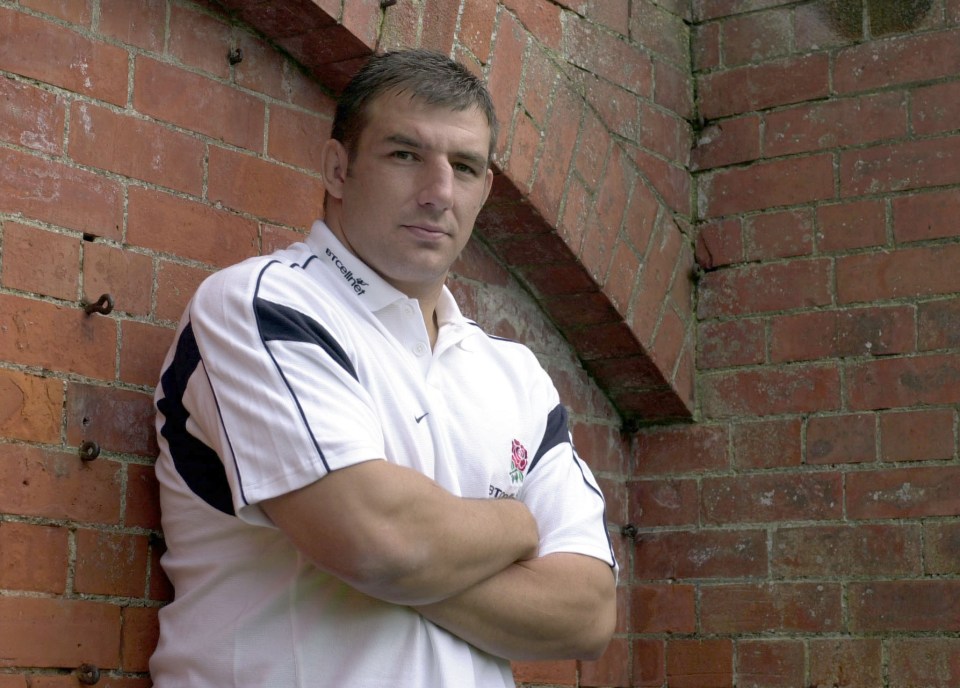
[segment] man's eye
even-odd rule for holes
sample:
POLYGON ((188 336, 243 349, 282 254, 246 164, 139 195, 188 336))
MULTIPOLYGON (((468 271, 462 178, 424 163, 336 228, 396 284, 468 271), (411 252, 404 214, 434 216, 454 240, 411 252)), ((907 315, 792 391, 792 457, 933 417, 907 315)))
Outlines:
POLYGON ((473 176, 477 176, 477 170, 473 167, 467 164, 461 163, 455 163, 453 167, 459 172, 473 176))
POLYGON ((412 152, 400 150, 401 151, 394 151, 391 156, 400 160, 413 160, 416 158, 412 152))

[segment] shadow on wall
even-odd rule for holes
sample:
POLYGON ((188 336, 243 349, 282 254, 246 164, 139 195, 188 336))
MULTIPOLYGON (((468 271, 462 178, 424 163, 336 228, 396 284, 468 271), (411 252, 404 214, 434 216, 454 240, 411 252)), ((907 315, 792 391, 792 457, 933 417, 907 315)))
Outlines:
POLYGON ((845 37, 851 39, 860 39, 868 35, 873 37, 906 32, 917 27, 933 6, 933 0, 826 0, 822 6, 822 10, 836 30, 845 37))

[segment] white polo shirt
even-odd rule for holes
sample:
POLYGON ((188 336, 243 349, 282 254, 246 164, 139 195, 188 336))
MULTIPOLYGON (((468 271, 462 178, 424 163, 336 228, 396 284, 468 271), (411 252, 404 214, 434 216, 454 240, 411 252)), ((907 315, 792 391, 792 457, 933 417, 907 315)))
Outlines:
POLYGON ((378 457, 419 470, 456 495, 473 498, 515 497, 527 504, 539 525, 541 555, 562 551, 585 554, 616 565, 606 531, 603 498, 590 471, 573 450, 564 409, 548 376, 526 346, 489 336, 462 315, 446 288, 438 305, 439 336, 432 352, 418 303, 390 286, 338 242, 323 222, 317 222, 305 243, 225 269, 206 280, 191 301, 166 360, 156 394, 162 524, 168 548, 161 561, 175 588, 177 598, 160 612, 161 638, 150 665, 156 688, 443 688, 488 688, 514 685, 508 661, 484 653, 406 608, 365 596, 312 566, 260 510, 259 502, 308 485, 336 469, 378 457))

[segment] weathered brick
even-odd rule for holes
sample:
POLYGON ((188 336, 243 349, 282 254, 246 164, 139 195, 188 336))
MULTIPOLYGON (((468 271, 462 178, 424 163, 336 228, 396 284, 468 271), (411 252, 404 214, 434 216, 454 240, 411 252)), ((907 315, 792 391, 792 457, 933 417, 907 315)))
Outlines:
POLYGON ((577 681, 577 663, 573 660, 558 660, 554 661, 517 661, 512 663, 513 677, 517 682, 569 686, 575 686, 577 681))
POLYGON ((183 265, 167 261, 160 261, 158 273, 157 301, 155 314, 157 319, 175 322, 179 320, 189 300, 203 279, 210 275, 210 271, 195 267, 183 265))
POLYGON ((630 685, 629 642, 626 638, 615 638, 610 641, 602 656, 596 661, 581 661, 579 672, 579 686, 585 687, 593 687, 617 685, 630 685))
POLYGON ((698 521, 699 508, 697 486, 694 480, 637 480, 628 483, 629 495, 629 522, 641 527, 696 525, 698 521))
POLYGON ((584 105, 578 94, 568 88, 560 88, 551 115, 545 126, 545 137, 536 179, 531 189, 530 200, 546 221, 552 226, 556 224, 566 179, 569 175, 578 131, 581 123, 584 105))
POLYGON ((630 628, 633 633, 693 633, 696 629, 696 589, 693 585, 673 584, 642 584, 633 586, 631 591, 630 628))
POLYGON ((258 227, 255 221, 237 216, 226 211, 150 189, 130 188, 127 240, 132 244, 221 267, 235 263, 258 253, 258 227))
POLYGON ((103 450, 143 455, 153 457, 157 455, 157 449, 153 421, 155 413, 151 394, 136 391, 91 385, 68 382, 66 409, 68 443, 79 445, 85 439, 96 441, 103 450))
POLYGON ((75 591, 82 593, 128 597, 143 597, 146 587, 147 553, 147 537, 143 535, 128 534, 89 529, 78 529, 76 535, 76 565, 74 579, 75 591))
POLYGON ((803 684, 804 676, 805 654, 803 643, 798 640, 768 640, 743 640, 737 642, 737 675, 744 685, 753 686, 763 686, 767 688, 794 688, 803 684))
POLYGON ((731 430, 733 445, 733 465, 740 469, 800 466, 802 461, 801 448, 801 423, 799 419, 775 419, 769 420, 750 421, 734 425, 731 430))
MULTIPOLYGON (((691 27, 686 24, 683 16, 658 3, 644 2, 646 3, 635 3, 630 14, 630 37, 648 50, 676 64, 689 64, 691 48, 691 27)), ((704 37, 698 34, 693 44, 695 50, 704 37)), ((612 6, 617 3, 593 3, 594 7, 612 6)))
POLYGON ((772 319, 770 327, 770 359, 775 362, 809 360, 823 358, 871 355, 878 356, 913 352, 916 327, 914 308, 905 306, 882 306, 842 310, 820 311, 781 316, 772 319))
POLYGON ((839 518, 843 510, 843 498, 842 475, 828 472, 795 474, 762 474, 704 479, 701 487, 702 519, 704 523, 717 524, 741 524, 799 520, 821 520, 839 518))
POLYGON ((953 269, 960 257, 960 243, 937 246, 914 247, 879 253, 865 253, 837 258, 836 265, 837 299, 841 303, 865 302, 889 299, 952 293, 960 290, 960 273, 953 269))
POLYGON ((148 661, 156 646, 159 636, 158 609, 148 607, 125 607, 122 612, 121 665, 122 669, 127 672, 148 672, 148 661))
POLYGON ((766 156, 773 157, 833 148, 855 146, 873 142, 901 138, 907 134, 907 104, 905 94, 893 92, 860 97, 805 104, 769 113, 764 118, 765 123, 763 149, 766 156))
POLYGON ((669 640, 667 645, 666 662, 667 685, 673 688, 733 688, 733 643, 729 638, 704 640, 690 639, 679 639, 669 640))
POLYGON ((806 260, 800 259, 785 263, 752 265, 709 272, 700 280, 700 295, 697 314, 703 319, 723 316, 740 315, 826 305, 830 303, 831 267, 828 261, 821 259, 806 260))
POLYGON ((89 26, 92 16, 92 0, 21 0, 20 5, 28 7, 64 20, 70 23, 85 26, 89 26))
POLYGON ((779 9, 766 12, 760 12, 731 17, 722 23, 722 40, 724 47, 724 63, 728 68, 749 63, 769 61, 774 58, 783 57, 789 53, 792 42, 792 14, 789 10, 779 9))
POLYGON ((693 79, 686 66, 680 67, 664 61, 655 61, 653 67, 654 88, 653 99, 656 104, 667 109, 682 119, 687 120, 692 119, 695 115, 693 88, 693 79))
MULTIPOLYGON (((157 119, 256 152, 262 152, 265 126, 265 103, 260 99, 214 80, 143 56, 137 59, 134 80, 133 102, 138 111, 157 119), (202 92, 203 98, 195 97, 202 92)), ((300 136, 301 147, 309 149, 311 142, 321 143, 326 137, 321 130, 300 136)), ((226 65, 226 58, 221 55, 221 61, 226 65)))
POLYGON ((960 627, 960 580, 895 580, 891 581, 855 582, 849 584, 848 605, 851 631, 858 633, 882 632, 888 634, 900 631, 912 632, 935 631, 940 633, 957 631, 960 627))
POLYGON ((119 664, 120 636, 120 607, 96 601, 4 596, 0 598, 0 643, 4 648, 0 666, 9 667, 23 666, 36 667, 77 667, 84 663, 90 663, 102 669, 116 668, 119 664))
POLYGON ((812 211, 808 209, 801 210, 765 213, 749 217, 744 221, 745 249, 745 256, 748 261, 765 260, 810 255, 813 249, 815 231, 812 211))
POLYGON ((835 410, 841 406, 839 371, 832 365, 805 365, 768 369, 704 374, 701 381, 701 401, 703 412, 707 418, 719 418, 742 415, 757 415, 762 416, 835 410))
POLYGON ((916 89, 912 92, 911 127, 916 134, 927 135, 942 133, 955 130, 960 128, 960 119, 956 105, 960 100, 960 82, 953 81, 916 89))
POLYGON ((242 52, 243 60, 233 67, 235 81, 240 86, 272 97, 281 101, 287 101, 294 95, 305 100, 316 92, 321 103, 325 97, 330 103, 328 107, 323 108, 324 113, 332 112, 333 105, 328 96, 319 94, 320 88, 311 88, 304 83, 305 88, 293 89, 294 93, 290 93, 285 86, 285 74, 289 67, 283 54, 275 50, 262 39, 251 34, 241 33, 236 39, 236 47, 242 52))
POLYGON ((834 167, 833 156, 827 153, 809 156, 759 162, 744 168, 730 168, 701 176, 699 184, 702 201, 699 215, 704 219, 757 210, 765 210, 781 206, 795 205, 830 199, 834 194, 834 167))
POLYGON ((698 133, 695 144, 690 153, 690 168, 695 171, 711 169, 755 160, 761 157, 760 128, 761 118, 753 114, 731 118, 707 126, 698 133))
POLYGON ((950 299, 924 302, 918 305, 918 349, 923 350, 954 348, 960 346, 960 299, 952 298, 950 299))
POLYGON ((637 462, 635 474, 645 476, 707 470, 717 470, 728 466, 729 460, 727 454, 727 434, 722 426, 694 425, 690 426, 667 427, 644 430, 636 436, 632 450, 637 462))
POLYGON ((159 530, 160 526, 159 489, 154 469, 152 464, 147 465, 130 463, 127 467, 126 511, 124 517, 124 524, 130 527, 146 528, 159 530))
POLYGON ((718 68, 721 62, 721 53, 720 38, 722 26, 722 22, 712 22, 708 23, 701 23, 693 25, 692 57, 694 72, 704 72, 718 68))
MULTIPOLYGON (((260 255, 266 255, 287 247, 294 243, 303 241, 309 228, 293 229, 272 225, 261 222, 260 229, 261 238, 260 255)), ((468 252, 471 246, 475 246, 477 242, 470 242, 464 252, 468 252)), ((457 260, 463 260, 463 253, 457 260)), ((456 268, 451 270, 456 273, 456 268)), ((501 267, 496 265, 504 272, 501 267)))
POLYGON ((955 76, 960 66, 960 30, 948 30, 915 35, 909 35, 882 41, 872 41, 840 50, 837 55, 834 70, 834 88, 840 93, 860 92, 920 81, 931 81, 939 78, 955 76), (936 61, 928 58, 932 55, 937 55, 936 61))
POLYGON ((563 41, 565 53, 570 61, 577 66, 602 78, 619 85, 641 96, 650 96, 653 82, 653 62, 650 56, 614 34, 581 17, 574 15, 565 20, 563 41))
POLYGON ((937 638, 893 638, 889 644, 889 663, 888 674, 892 685, 905 686, 925 686, 944 688, 960 683, 960 643, 954 638, 941 637, 937 638))
POLYGON ((886 212, 884 202, 876 200, 858 200, 849 202, 821 205, 816 208, 817 222, 819 227, 817 235, 817 246, 822 251, 830 252, 881 245, 886 242, 886 212))
POLYGON ((232 40, 233 34, 231 26, 219 18, 208 14, 197 12, 192 8, 174 5, 170 7, 169 21, 170 33, 167 50, 181 62, 189 66, 205 71, 221 78, 227 77, 229 73, 228 53, 233 46, 232 40))
POLYGON ((65 99, 60 95, 46 91, 29 84, 17 82, 12 79, 3 79, 0 83, 0 140, 19 145, 48 154, 57 155, 62 151, 65 121, 65 99))
POLYGON ((666 676, 665 653, 665 641, 661 639, 639 639, 632 642, 633 655, 632 670, 633 686, 647 688, 660 688, 664 683, 666 676))
POLYGON ((162 52, 164 47, 166 19, 166 2, 162 0, 142 0, 138 2, 129 2, 129 0, 100 0, 99 31, 105 35, 152 52, 162 52))
POLYGON ((506 163, 505 171, 521 192, 528 192, 534 171, 535 165, 543 138, 542 133, 525 113, 518 113, 512 136, 509 158, 506 163))
POLYGON ((68 90, 119 105, 125 104, 127 95, 127 52, 119 47, 92 40, 59 24, 37 18, 15 10, 3 9, 0 13, 0 35, 5 36, 0 46, 0 69, 62 87, 68 90), (70 56, 69 61, 49 60, 50 55, 70 56))
POLYGON ((736 218, 706 222, 700 225, 696 243, 696 255, 698 265, 707 270, 742 261, 744 253, 742 225, 740 220, 736 218))
POLYGON ((940 460, 953 458, 956 452, 956 443, 954 437, 954 413, 946 409, 932 409, 895 412, 887 412, 880 415, 880 432, 881 460, 893 462, 919 460, 940 460))
POLYGON ((954 575, 960 568, 960 522, 952 521, 948 522, 935 520, 924 523, 923 550, 924 573, 933 575, 944 574, 954 575))
POLYGON ((508 138, 504 133, 509 130, 517 103, 521 82, 521 71, 517 69, 517 65, 522 65, 527 36, 520 25, 510 13, 503 17, 497 32, 497 37, 492 49, 490 70, 487 76, 487 84, 501 125, 501 133, 497 145, 497 155, 503 158, 508 138))
POLYGON ((647 177, 651 185, 663 198, 667 206, 683 217, 688 217, 693 213, 691 193, 691 178, 686 166, 667 161, 658 156, 648 152, 639 146, 633 150, 633 159, 640 172, 647 177))
POLYGON ((64 594, 66 586, 68 559, 68 531, 64 527, 12 522, 2 522, 0 526, 0 550, 4 553, 0 564, 0 587, 6 590, 25 590, 48 593, 64 594))
POLYGON ((840 195, 846 197, 954 184, 960 183, 960 136, 948 136, 940 138, 901 142, 842 152, 840 159, 840 195))
POLYGON ((321 213, 324 191, 322 183, 317 179, 256 157, 212 146, 209 152, 209 181, 208 197, 211 202, 219 201, 229 208, 250 213, 264 219, 295 227, 309 226, 321 213))
POLYGON ((911 577, 921 574, 920 526, 878 525, 867 524, 854 526, 811 526, 775 529, 772 544, 771 572, 774 577, 791 579, 802 578, 810 579, 840 577, 911 577))
POLYGON ((835 583, 812 583, 776 583, 705 585, 701 590, 701 632, 713 634, 787 632, 803 632, 836 633, 842 629, 841 606, 840 602, 841 586, 835 583))
POLYGON ((104 293, 110 293, 114 299, 114 307, 117 311, 138 315, 146 315, 150 312, 153 277, 153 261, 149 256, 99 243, 85 242, 83 259, 84 297, 87 302, 94 302, 104 293))
POLYGON ((955 217, 960 210, 960 192, 956 188, 946 191, 941 191, 896 197, 892 200, 894 237, 899 242, 907 242, 956 236, 960 235, 960 229, 949 219, 955 217))
POLYGON ((705 119, 710 120, 725 116, 742 114, 774 107, 824 98, 829 94, 829 57, 824 53, 813 53, 800 57, 792 57, 776 61, 713 72, 699 77, 698 89, 701 114, 705 119))
POLYGON ((677 115, 660 109, 643 105, 641 111, 639 136, 638 143, 643 147, 661 154, 669 160, 686 165, 689 160, 693 137, 693 133, 688 122, 677 115))
POLYGON ((13 150, 0 148, 0 212, 21 214, 27 217, 101 236, 120 239, 122 192, 116 181, 88 171, 41 159, 13 150))
POLYGON ((881 359, 848 365, 845 372, 846 382, 846 397, 849 408, 860 410, 908 407, 929 404, 950 404, 960 402, 960 363, 954 355, 934 355, 911 358, 897 358, 881 359))
POLYGON ((877 442, 876 419, 873 414, 843 414, 841 415, 819 416, 812 417, 807 421, 806 442, 806 462, 813 465, 822 464, 858 463, 877 461, 877 442))
POLYGON ((846 492, 848 517, 853 519, 904 518, 928 516, 950 516, 956 514, 960 503, 953 486, 960 475, 955 468, 933 466, 852 473, 848 474, 846 492))
POLYGON ((515 14, 527 32, 534 36, 552 50, 560 50, 563 31, 560 8, 553 3, 538 1, 504 0, 503 5, 515 14))
POLYGON ((6 222, 3 229, 2 274, 2 284, 6 287, 68 300, 76 299, 78 294, 80 245, 79 239, 63 234, 47 231, 13 222, 6 222))
POLYGON ((132 384, 150 386, 156 385, 159 379, 160 369, 168 348, 173 341, 174 333, 172 329, 134 321, 121 322, 121 335, 123 343, 120 354, 119 379, 132 384))
POLYGON ((490 54, 490 44, 493 33, 497 7, 497 0, 479 0, 464 5, 460 19, 460 29, 457 37, 476 57, 482 63, 486 63, 490 54))
POLYGON ((845 682, 852 686, 860 686, 864 688, 883 685, 884 677, 883 641, 875 638, 839 638, 835 639, 810 639, 809 644, 810 665, 809 670, 810 684, 818 686, 840 685, 845 682))
MULTIPOLYGON (((641 134, 639 127, 643 120, 640 104, 636 95, 621 87, 610 83, 592 75, 582 75, 583 87, 587 101, 609 131, 625 139, 639 141, 641 134)), ((602 165, 605 160, 601 159, 598 163, 602 165)))
POLYGON ((202 192, 204 147, 201 141, 150 121, 118 114, 107 109, 81 102, 74 104, 71 110, 71 135, 68 151, 76 162, 199 196, 202 192))
POLYGON ((82 308, 67 308, 47 302, 30 300, 10 295, 0 295, 0 360, 9 361, 92 377, 112 380, 114 376, 117 336, 116 320, 98 315, 87 315, 82 308), (63 342, 70 342, 70 346, 64 346, 63 342))
POLYGON ((687 579, 745 577, 761 576, 766 575, 768 564, 765 532, 761 530, 749 530, 740 529, 725 531, 666 531, 638 535, 634 555, 634 577, 639 580, 687 579))
POLYGON ((115 524, 119 522, 121 498, 120 489, 122 478, 120 465, 103 457, 91 462, 80 462, 76 452, 50 451, 22 445, 0 445, 0 507, 5 513, 48 518, 62 518, 101 524, 115 524))
POLYGON ((22 373, 17 371, 0 369, 0 437, 38 442, 54 443, 59 439, 61 427, 61 412, 63 401, 63 384, 61 380, 22 373))

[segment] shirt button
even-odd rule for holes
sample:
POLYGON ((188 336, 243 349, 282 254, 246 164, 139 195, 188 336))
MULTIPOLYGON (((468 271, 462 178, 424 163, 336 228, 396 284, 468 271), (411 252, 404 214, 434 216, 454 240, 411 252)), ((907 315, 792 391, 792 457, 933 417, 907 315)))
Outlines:
POLYGON ((415 313, 414 307, 408 304, 403 307, 403 313, 407 318, 412 317, 415 313))
POLYGON ((413 350, 416 356, 420 357, 426 354, 428 350, 428 348, 423 342, 419 342, 414 346, 413 350))

